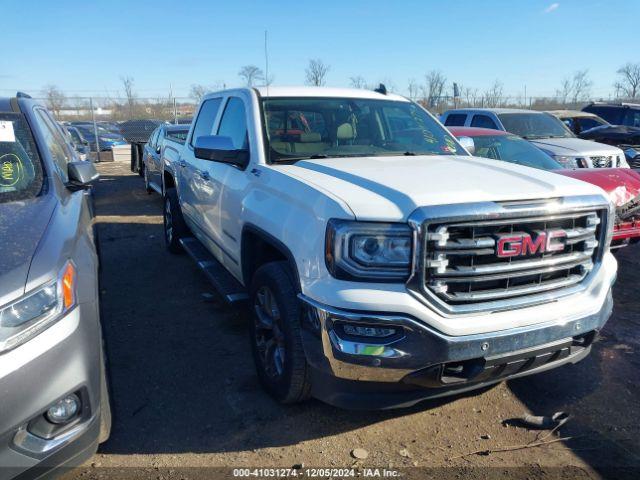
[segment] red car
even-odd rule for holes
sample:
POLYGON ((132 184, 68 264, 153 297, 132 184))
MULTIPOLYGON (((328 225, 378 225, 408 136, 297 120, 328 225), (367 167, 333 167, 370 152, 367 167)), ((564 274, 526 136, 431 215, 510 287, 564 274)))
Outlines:
POLYGON ((473 139, 475 146, 474 155, 546 170, 552 170, 559 174, 571 177, 591 183, 600 187, 608 193, 610 199, 617 206, 617 213, 612 244, 612 248, 616 248, 640 241, 640 173, 630 169, 613 168, 583 169, 570 170, 564 169, 562 165, 527 141, 517 136, 507 132, 490 129, 467 127, 449 127, 450 132, 458 138, 467 137, 473 139))

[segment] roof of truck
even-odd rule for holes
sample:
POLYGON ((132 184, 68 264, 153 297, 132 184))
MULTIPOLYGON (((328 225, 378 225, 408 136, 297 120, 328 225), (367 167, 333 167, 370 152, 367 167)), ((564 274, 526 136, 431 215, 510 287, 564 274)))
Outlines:
POLYGON ((485 112, 497 114, 524 113, 531 113, 542 114, 543 112, 532 110, 527 109, 505 108, 474 108, 467 108, 451 109, 446 111, 445 114, 457 113, 476 112, 485 112))
POLYGON ((486 136, 512 136, 512 134, 508 132, 500 130, 491 129, 476 127, 455 127, 451 126, 446 128, 456 137, 467 136, 471 137, 486 136))
POLYGON ((289 87, 283 86, 267 86, 262 87, 256 87, 255 90, 263 97, 275 98, 276 97, 315 97, 338 98, 357 98, 400 101, 409 102, 408 99, 402 96, 390 93, 385 95, 371 90, 346 88, 317 87, 303 86, 293 86, 289 87))
POLYGON ((558 117, 563 118, 569 118, 598 117, 593 113, 575 110, 551 110, 546 112, 558 117))

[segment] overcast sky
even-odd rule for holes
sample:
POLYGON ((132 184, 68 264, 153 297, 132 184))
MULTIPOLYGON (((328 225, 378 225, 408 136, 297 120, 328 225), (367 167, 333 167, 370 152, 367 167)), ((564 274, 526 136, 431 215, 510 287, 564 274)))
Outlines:
POLYGON ((140 97, 167 96, 171 85, 174 95, 187 96, 191 84, 239 86, 238 68, 249 63, 265 69, 264 31, 268 29, 270 69, 278 85, 302 84, 308 59, 319 58, 331 66, 326 83, 331 86, 348 86, 350 77, 360 75, 373 84, 383 80, 405 95, 409 78, 421 83, 427 70, 441 70, 449 81, 484 90, 498 78, 504 85, 504 94, 521 95, 526 85, 528 95, 553 95, 563 78, 580 69, 588 69, 594 96, 605 96, 612 92, 617 69, 627 61, 640 62, 639 34, 640 0, 561 0, 556 3, 542 0, 374 1, 325 0, 269 1, 155 0, 151 1, 0 0, 0 16, 3 20, 0 56, 0 95, 14 93, 18 89, 37 95, 45 84, 56 84, 68 95, 122 95, 121 76, 134 77, 134 89, 140 97))

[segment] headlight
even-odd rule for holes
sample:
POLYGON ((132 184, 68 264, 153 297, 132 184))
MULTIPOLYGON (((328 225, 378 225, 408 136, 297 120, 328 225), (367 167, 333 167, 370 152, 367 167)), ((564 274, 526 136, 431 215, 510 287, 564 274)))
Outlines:
POLYGON ((0 308, 0 352, 12 349, 25 342, 52 324, 76 305, 76 270, 71 262, 67 262, 56 280, 46 284, 31 292, 9 305, 0 308))
POLYGON ((332 275, 341 279, 379 281, 394 281, 408 279, 411 262, 412 242, 412 231, 408 225, 336 220, 330 220, 327 228, 326 243, 326 264, 332 275))
POLYGON ((583 159, 570 156, 552 156, 556 161, 566 168, 574 169, 577 168, 582 168, 586 166, 583 159))

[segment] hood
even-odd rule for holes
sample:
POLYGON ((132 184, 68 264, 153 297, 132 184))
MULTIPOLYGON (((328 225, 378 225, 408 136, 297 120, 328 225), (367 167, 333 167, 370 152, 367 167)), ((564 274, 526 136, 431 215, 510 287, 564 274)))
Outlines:
POLYGON ((623 205, 634 199, 640 195, 640 173, 629 169, 604 168, 602 169, 591 169, 561 170, 556 172, 566 176, 581 180, 598 186, 607 192, 611 201, 618 207, 623 205))
POLYGON ((0 203, 0 247, 2 251, 0 255, 0 304, 4 304, 7 299, 23 294, 32 258, 49 223, 56 205, 55 197, 51 195, 44 195, 30 200, 4 203, 0 203))
POLYGON ((640 128, 621 125, 604 125, 584 131, 580 134, 580 138, 616 145, 640 145, 640 128))
POLYGON ((533 139, 529 141, 541 149, 550 152, 554 155, 580 155, 589 156, 622 155, 622 152, 616 147, 578 138, 549 138, 545 139, 533 139))
POLYGON ((116 141, 120 141, 124 142, 125 141, 123 136, 117 134, 111 133, 109 134, 99 134, 99 138, 102 140, 106 140, 116 142, 116 141))
POLYGON ((356 217, 361 220, 404 221, 418 206, 488 201, 526 200, 577 195, 602 194, 601 190, 588 184, 540 170, 516 165, 505 162, 466 156, 408 156, 404 157, 364 157, 311 160, 300 161, 292 165, 279 165, 274 168, 313 186, 319 190, 338 197, 350 207, 356 217))

